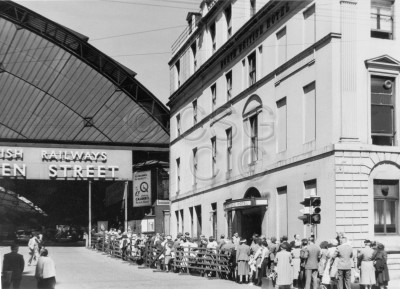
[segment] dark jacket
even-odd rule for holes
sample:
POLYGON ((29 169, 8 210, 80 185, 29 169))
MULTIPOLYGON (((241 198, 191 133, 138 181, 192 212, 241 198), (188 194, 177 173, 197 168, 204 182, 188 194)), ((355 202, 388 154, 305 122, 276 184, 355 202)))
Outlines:
POLYGON ((23 274, 25 264, 24 259, 22 255, 14 252, 9 253, 4 255, 3 266, 3 271, 12 271, 12 280, 21 280, 22 278, 22 272, 23 274))

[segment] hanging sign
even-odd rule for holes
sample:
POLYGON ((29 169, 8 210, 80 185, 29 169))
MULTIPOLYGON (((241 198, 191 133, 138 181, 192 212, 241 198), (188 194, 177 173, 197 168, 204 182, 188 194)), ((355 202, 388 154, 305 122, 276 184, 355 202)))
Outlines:
POLYGON ((0 178, 36 179, 41 180, 88 180, 92 179, 113 180, 132 180, 132 175, 131 171, 132 165, 132 151, 114 150, 82 149, 68 148, 48 148, 26 147, 0 147, 0 178))
POLYGON ((151 171, 145 171, 141 172, 135 172, 133 178, 133 207, 151 206, 151 171))

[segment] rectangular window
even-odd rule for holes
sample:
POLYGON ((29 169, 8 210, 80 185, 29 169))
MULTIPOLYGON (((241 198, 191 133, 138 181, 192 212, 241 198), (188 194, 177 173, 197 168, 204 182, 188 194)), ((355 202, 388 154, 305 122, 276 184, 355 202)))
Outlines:
POLYGON ((179 113, 176 117, 177 127, 177 135, 180 136, 181 134, 181 118, 179 113))
POLYGON ((196 125, 198 121, 197 116, 198 109, 197 108, 197 100, 195 100, 192 102, 193 112, 193 124, 196 125))
POLYGON ((232 128, 230 128, 226 130, 227 144, 227 172, 229 173, 232 169, 232 128))
POLYGON ((210 32, 212 48, 212 52, 213 54, 216 50, 216 28, 215 21, 214 23, 210 25, 210 32))
POLYGON ((194 220, 193 211, 193 207, 189 207, 190 219, 190 229, 191 237, 194 237, 194 220))
POLYGON ((399 190, 399 184, 398 180, 374 180, 374 229, 375 233, 380 234, 391 234, 398 233, 398 226, 399 220, 398 212, 399 190))
POLYGON ((217 146, 216 137, 212 137, 214 138, 211 138, 212 156, 212 172, 213 178, 216 174, 216 170, 217 152, 217 146))
POLYGON ((250 139, 251 159, 251 163, 252 163, 258 160, 258 116, 256 113, 255 115, 250 117, 249 119, 250 125, 250 139))
POLYGON ((278 207, 277 205, 278 211, 278 220, 279 236, 283 236, 283 235, 287 236, 288 232, 288 209, 287 188, 286 186, 284 187, 277 188, 278 202, 278 207))
POLYGON ((277 148, 278 152, 281 152, 286 151, 287 147, 287 111, 286 98, 283 98, 277 102, 278 115, 277 134, 277 142, 278 140, 277 148))
POLYGON ((176 77, 175 88, 179 88, 181 84, 181 80, 180 65, 180 61, 178 60, 175 64, 175 75, 176 77))
POLYGON ((371 76, 371 131, 372 143, 376 145, 383 145, 390 146, 394 145, 395 128, 394 123, 394 78, 379 76, 371 76))
POLYGON ((202 214, 201 205, 197 205, 199 206, 195 206, 196 219, 197 225, 197 237, 201 237, 200 236, 202 233, 202 214))
POLYGON ((227 39, 229 39, 232 35, 232 8, 230 3, 229 5, 225 10, 225 14, 227 26, 227 39))
POLYGON ((256 13, 256 0, 250 0, 250 17, 253 17, 256 13))
POLYGON ((232 71, 230 71, 224 76, 226 76, 226 80, 227 94, 227 101, 229 101, 232 97, 232 71))
POLYGON ((197 148, 194 148, 193 151, 193 184, 196 185, 197 183, 197 177, 198 161, 197 152, 197 148))
POLYGON ((394 0, 371 0, 371 37, 375 38, 388 39, 393 39, 393 14, 394 0))
POLYGON ((212 103, 212 111, 214 111, 216 107, 217 99, 217 89, 216 84, 213 84, 211 87, 212 103))
POLYGON ((177 191, 179 194, 180 188, 181 177, 180 174, 180 158, 177 158, 176 160, 177 176, 177 191))
POLYGON ((194 73, 197 69, 197 51, 196 40, 191 46, 192 55, 193 63, 193 69, 192 73, 194 73))
POLYGON ((214 235, 216 239, 218 235, 216 234, 218 233, 217 228, 217 223, 218 225, 217 218, 217 203, 212 203, 211 205, 212 209, 211 213, 212 229, 213 237, 214 235))
POLYGON ((177 211, 179 210, 175 211, 176 220, 177 228, 177 233, 180 232, 180 226, 179 215, 179 211, 177 211))
POLYGON ((315 86, 315 82, 314 82, 304 87, 303 86, 304 100, 303 104, 304 106, 303 113, 304 111, 303 120, 304 144, 311 141, 316 139, 316 99, 315 86))
POLYGON ((316 39, 316 35, 315 34, 316 32, 315 25, 316 27, 315 4, 310 7, 303 13, 304 21, 304 39, 305 47, 307 47, 315 43, 316 39))
POLYGON ((250 86, 256 83, 256 53, 254 52, 248 56, 249 74, 249 86, 250 86))
POLYGON ((277 65, 279 66, 283 64, 287 61, 287 42, 286 27, 282 29, 276 34, 277 40, 277 65))
POLYGON ((182 208, 180 211, 181 225, 182 232, 181 230, 182 234, 185 230, 184 227, 184 211, 182 208))
POLYGON ((305 192, 305 196, 303 197, 307 198, 311 196, 317 196, 317 182, 314 178, 313 180, 306 181, 304 182, 305 192))

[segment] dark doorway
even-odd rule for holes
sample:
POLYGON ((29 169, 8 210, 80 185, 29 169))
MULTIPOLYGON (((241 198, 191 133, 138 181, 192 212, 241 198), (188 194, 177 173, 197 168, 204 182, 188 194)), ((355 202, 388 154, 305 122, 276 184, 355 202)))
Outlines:
POLYGON ((260 235, 262 231, 262 222, 264 214, 265 211, 261 208, 257 207, 253 208, 247 209, 241 211, 242 216, 241 219, 241 229, 239 233, 242 237, 246 239, 248 244, 250 245, 253 234, 256 233, 260 235))

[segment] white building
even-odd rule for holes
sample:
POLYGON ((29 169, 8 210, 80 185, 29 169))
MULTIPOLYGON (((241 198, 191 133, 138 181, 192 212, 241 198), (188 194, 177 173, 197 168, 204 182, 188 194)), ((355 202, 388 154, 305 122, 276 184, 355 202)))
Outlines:
POLYGON ((318 240, 334 239, 336 232, 344 232, 356 246, 361 246, 363 240, 367 238, 385 243, 387 251, 399 251, 400 216, 399 212, 400 136, 396 132, 400 124, 399 110, 400 92, 400 1, 382 0, 363 0, 269 1, 249 0, 221 1, 202 1, 200 13, 189 13, 187 18, 189 26, 173 46, 173 54, 169 63, 171 74, 171 96, 168 104, 171 109, 170 191, 171 195, 171 233, 184 232, 217 236, 238 231, 241 236, 248 238, 255 232, 269 236, 289 235, 289 240, 296 232, 308 237, 311 228, 299 220, 302 199, 313 193, 322 198, 321 222, 314 231, 318 240))

